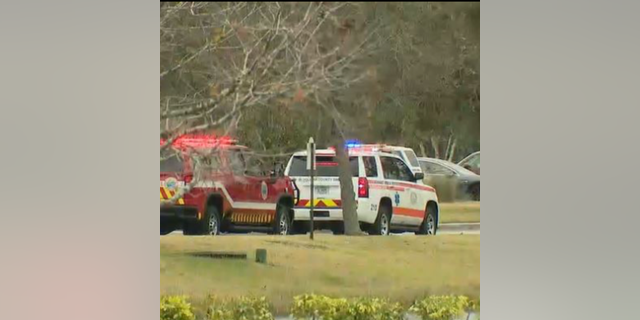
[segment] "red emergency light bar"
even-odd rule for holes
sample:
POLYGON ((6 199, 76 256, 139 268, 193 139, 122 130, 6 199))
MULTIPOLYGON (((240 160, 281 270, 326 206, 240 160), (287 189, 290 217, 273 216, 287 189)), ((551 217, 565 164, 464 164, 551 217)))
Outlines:
MULTIPOLYGON (((349 152, 358 152, 356 151, 363 152, 376 152, 382 150, 384 150, 386 146, 385 144, 361 144, 355 145, 351 144, 353 145, 345 145, 349 152)), ((334 152, 335 152, 335 147, 329 147, 328 149, 334 152)))
MULTIPOLYGON (((235 140, 227 136, 218 137, 205 135, 183 135, 173 141, 172 146, 178 148, 212 148, 228 146, 237 144, 235 140)), ((161 146, 165 144, 167 140, 161 139, 161 146)))
POLYGON ((333 167, 338 166, 338 163, 334 162, 317 162, 316 165, 318 166, 329 167, 333 167))

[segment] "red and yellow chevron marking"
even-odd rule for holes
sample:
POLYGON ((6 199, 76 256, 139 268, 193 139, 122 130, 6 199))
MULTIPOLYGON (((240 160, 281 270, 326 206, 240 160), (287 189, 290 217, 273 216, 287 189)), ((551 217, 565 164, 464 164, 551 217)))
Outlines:
POLYGON ((253 224, 267 224, 273 222, 273 214, 267 213, 252 213, 238 212, 234 212, 231 216, 232 223, 253 224))
MULTIPOLYGON (((314 199, 314 207, 321 208, 337 208, 341 207, 341 200, 335 199, 314 199)), ((309 199, 300 199, 298 205, 296 206, 301 207, 310 207, 311 203, 309 199)))
MULTIPOLYGON (((164 187, 160 187, 160 200, 164 200, 171 199, 175 194, 175 192, 168 189, 164 187)), ((177 204, 184 205, 184 200, 183 198, 179 198, 177 201, 177 204)))

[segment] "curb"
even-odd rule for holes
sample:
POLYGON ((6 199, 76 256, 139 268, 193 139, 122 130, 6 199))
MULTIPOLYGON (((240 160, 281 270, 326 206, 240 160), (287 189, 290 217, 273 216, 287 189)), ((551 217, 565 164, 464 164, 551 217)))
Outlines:
POLYGON ((439 230, 446 231, 475 231, 480 230, 480 223, 443 223, 439 225, 439 230))

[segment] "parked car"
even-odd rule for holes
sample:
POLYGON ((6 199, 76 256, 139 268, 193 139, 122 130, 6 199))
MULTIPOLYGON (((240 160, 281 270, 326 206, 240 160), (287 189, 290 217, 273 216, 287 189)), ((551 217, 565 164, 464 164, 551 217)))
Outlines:
MULTIPOLYGON (((357 206, 357 215, 362 229, 373 235, 388 235, 393 231, 414 231, 418 234, 433 235, 438 231, 439 213, 438 199, 434 188, 422 184, 423 172, 413 174, 409 165, 399 155, 376 149, 365 149, 355 146, 348 151, 357 206)), ((316 150, 316 177, 314 177, 314 228, 321 229, 325 226, 337 233, 342 233, 343 220, 340 182, 335 149, 316 150)), ((294 228, 300 232, 307 232, 310 216, 310 182, 309 173, 306 167, 307 151, 293 153, 284 174, 294 180, 299 189, 299 200, 294 209, 294 228)))
POLYGON ((479 175, 480 175, 480 151, 478 151, 471 154, 459 162, 458 165, 459 165, 479 175))
POLYGON ((453 201, 458 200, 467 200, 480 201, 480 176, 473 172, 461 166, 448 161, 432 158, 418 158, 419 161, 425 175, 425 184, 433 186, 436 190, 441 201, 444 199, 453 201))

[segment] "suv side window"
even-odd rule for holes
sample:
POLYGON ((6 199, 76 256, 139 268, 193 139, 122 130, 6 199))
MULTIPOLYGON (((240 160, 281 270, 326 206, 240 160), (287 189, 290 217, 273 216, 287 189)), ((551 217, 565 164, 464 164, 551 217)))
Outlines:
POLYGON ((363 159, 365 170, 366 177, 378 177, 378 171, 376 162, 375 157, 369 156, 364 156, 363 159))
POLYGON ((401 160, 399 159, 393 158, 392 160, 398 168, 399 177, 398 180, 405 181, 412 181, 413 177, 413 175, 411 171, 407 165, 401 160))
POLYGON ((387 157, 380 157, 382 167, 383 171, 383 175, 385 179, 397 180, 398 175, 396 166, 391 162, 391 158, 387 157))
POLYGON ((244 160, 240 152, 238 152, 234 150, 231 150, 227 151, 227 154, 229 166, 234 175, 243 175, 245 172, 245 165, 244 160))
POLYGON ((412 181, 413 176, 410 170, 406 164, 402 160, 395 158, 385 157, 381 157, 381 160, 383 168, 384 178, 387 179, 405 181, 412 181))
POLYGON ((242 156, 246 165, 245 166, 245 174, 251 176, 265 176, 267 175, 265 163, 258 157, 253 154, 246 152, 242 152, 242 156))

